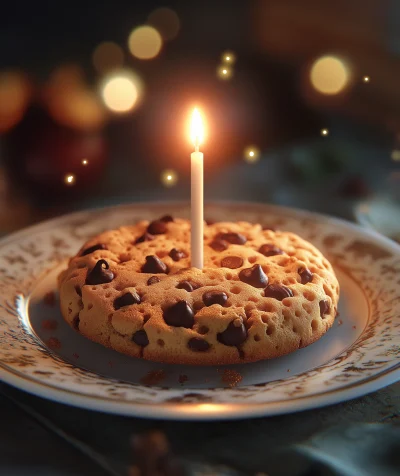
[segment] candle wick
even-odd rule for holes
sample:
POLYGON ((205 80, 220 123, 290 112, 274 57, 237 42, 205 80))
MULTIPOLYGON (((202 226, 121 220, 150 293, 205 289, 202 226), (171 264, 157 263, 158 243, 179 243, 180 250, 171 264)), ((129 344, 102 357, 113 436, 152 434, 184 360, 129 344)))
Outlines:
POLYGON ((195 148, 195 152, 199 152, 199 139, 197 135, 195 138, 194 144, 195 148))

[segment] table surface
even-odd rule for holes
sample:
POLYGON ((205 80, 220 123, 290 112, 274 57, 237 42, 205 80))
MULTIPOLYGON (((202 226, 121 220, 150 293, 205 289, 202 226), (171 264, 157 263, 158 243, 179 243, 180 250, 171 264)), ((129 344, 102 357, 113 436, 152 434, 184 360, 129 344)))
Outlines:
POLYGON ((286 415, 229 422, 186 422, 154 421, 99 413, 71 407, 29 395, 4 384, 0 385, 0 436, 0 474, 31 475, 126 475, 132 458, 131 437, 157 428, 165 433, 176 456, 192 462, 227 465, 237 471, 229 474, 256 474, 263 471, 266 459, 278 449, 294 443, 302 442, 321 431, 336 425, 354 423, 400 423, 400 382, 361 398, 328 407, 286 415))

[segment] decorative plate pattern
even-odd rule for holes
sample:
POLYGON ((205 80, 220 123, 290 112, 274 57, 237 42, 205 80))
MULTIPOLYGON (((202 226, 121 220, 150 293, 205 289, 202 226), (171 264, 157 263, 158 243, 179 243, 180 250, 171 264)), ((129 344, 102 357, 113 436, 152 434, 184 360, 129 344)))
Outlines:
POLYGON ((216 418, 234 418, 281 413, 337 402, 373 391, 400 378, 400 247, 384 237, 342 221, 306 212, 264 205, 231 203, 206 206, 206 217, 215 220, 248 220, 294 232, 316 245, 330 260, 337 271, 342 290, 340 314, 333 329, 320 341, 291 355, 276 360, 216 369, 211 367, 198 369, 158 365, 128 358, 90 342, 68 328, 59 315, 57 304, 51 302, 56 285, 56 277, 68 257, 75 253, 84 241, 103 230, 166 214, 189 217, 188 205, 180 203, 148 203, 73 214, 35 226, 0 241, 0 274, 2 285, 0 300, 0 376, 5 381, 27 391, 62 402, 109 412, 152 417, 205 419, 216 418))

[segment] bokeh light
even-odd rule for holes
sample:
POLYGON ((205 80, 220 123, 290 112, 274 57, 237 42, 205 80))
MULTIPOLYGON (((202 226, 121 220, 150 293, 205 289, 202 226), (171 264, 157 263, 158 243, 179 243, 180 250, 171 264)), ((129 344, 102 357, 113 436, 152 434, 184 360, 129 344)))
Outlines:
POLYGON ((363 78, 363 82, 368 83, 370 81, 370 77, 368 76, 364 76, 363 78))
POLYGON ((81 163, 83 164, 81 165, 87 166, 88 164, 88 160, 87 159, 83 159, 81 163))
POLYGON ((122 48, 117 44, 113 42, 101 42, 96 48, 93 54, 92 59, 93 64, 95 68, 98 73, 103 74, 115 69, 122 67, 124 60, 124 54, 122 48))
POLYGON ((236 56, 234 52, 232 51, 225 51, 222 55, 221 57, 222 63, 229 64, 231 65, 235 63, 236 59, 236 56))
POLYGON ((43 97, 51 116, 59 123, 74 128, 86 130, 95 129, 101 127, 105 121, 105 111, 100 101, 95 92, 91 90, 85 82, 83 72, 77 65, 63 65, 52 72, 46 84, 43 97))
POLYGON ((151 13, 148 18, 148 23, 156 28, 159 33, 164 40, 172 40, 177 36, 180 29, 180 21, 178 16, 176 12, 168 7, 162 7, 158 8, 151 13))
POLYGON ((175 186, 178 181, 178 175, 175 170, 169 169, 165 169, 161 174, 161 181, 163 185, 167 187, 171 187, 175 186))
POLYGON ((133 56, 139 59, 149 60, 155 58, 159 53, 162 47, 162 39, 160 34, 153 26, 141 26, 133 30, 129 36, 128 43, 129 49, 133 56))
POLYGON ((9 130, 21 120, 29 103, 31 95, 31 87, 27 78, 19 72, 11 71, 0 72, 0 133, 3 133, 9 130))
POLYGON ((131 111, 136 106, 137 106, 142 96, 143 88, 142 83, 139 77, 131 71, 122 70, 114 72, 103 79, 100 87, 103 100, 107 108, 113 112, 120 113, 125 113, 131 111))
POLYGON ((322 136, 328 136, 329 134, 329 130, 326 128, 323 129, 322 128, 320 132, 322 136))
POLYGON ((64 183, 69 186, 70 186, 74 185, 76 180, 75 175, 71 174, 66 174, 64 178, 64 183))
POLYGON ((334 95, 343 91, 349 83, 350 77, 350 70, 344 61, 337 57, 331 56, 325 56, 316 60, 311 67, 310 78, 311 83, 318 92, 328 95, 334 95))
POLYGON ((258 161, 260 157, 260 150, 255 146, 249 146, 244 149, 244 160, 249 163, 254 163, 258 161))
POLYGON ((233 74, 233 69, 228 65, 220 65, 217 69, 217 77, 222 80, 228 80, 232 78, 233 74))
POLYGON ((400 150, 396 149, 392 151, 391 155, 391 159, 394 161, 400 161, 400 150))

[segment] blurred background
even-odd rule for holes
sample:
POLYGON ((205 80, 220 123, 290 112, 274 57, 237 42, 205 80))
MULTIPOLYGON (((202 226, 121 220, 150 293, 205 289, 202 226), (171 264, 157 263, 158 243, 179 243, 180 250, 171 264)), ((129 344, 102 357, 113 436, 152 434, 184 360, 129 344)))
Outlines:
POLYGON ((372 226, 396 239, 400 237, 400 2, 385 0, 316 0, 210 1, 147 1, 124 2, 120 0, 52 2, 38 0, 34 2, 7 2, 2 5, 0 32, 0 232, 4 234, 40 220, 74 210, 135 201, 190 199, 190 154, 193 148, 187 136, 187 122, 194 105, 199 106, 207 123, 207 137, 202 149, 205 155, 205 199, 248 200, 299 207, 351 219, 372 226))

